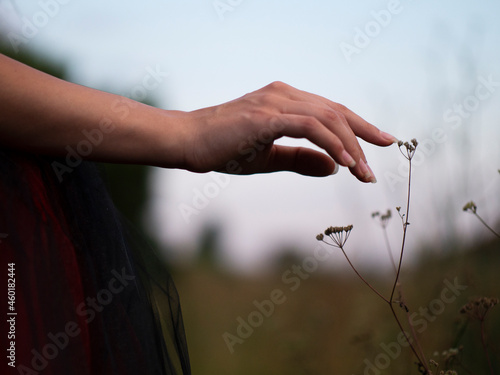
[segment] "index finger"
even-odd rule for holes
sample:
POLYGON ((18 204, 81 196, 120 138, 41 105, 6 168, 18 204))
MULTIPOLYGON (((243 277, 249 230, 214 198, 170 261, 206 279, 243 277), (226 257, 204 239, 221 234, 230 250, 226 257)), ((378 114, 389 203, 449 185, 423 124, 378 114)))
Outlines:
POLYGON ((297 93, 293 90, 289 91, 290 99, 296 100, 306 100, 313 98, 322 103, 343 114, 355 135, 370 143, 380 146, 388 146, 398 141, 397 138, 392 135, 382 131, 345 106, 341 104, 332 101, 319 95, 314 94, 304 91, 295 89, 297 93))

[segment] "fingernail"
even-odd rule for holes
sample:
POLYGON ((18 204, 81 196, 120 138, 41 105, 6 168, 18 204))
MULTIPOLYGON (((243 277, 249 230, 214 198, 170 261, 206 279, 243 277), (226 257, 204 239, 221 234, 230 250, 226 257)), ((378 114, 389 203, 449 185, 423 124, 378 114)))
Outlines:
POLYGON ((377 180, 371 168, 369 168, 371 167, 367 165, 367 166, 369 170, 371 175, 370 180, 371 183, 377 183, 377 180))
POLYGON ((337 163, 335 163, 335 167, 334 170, 331 175, 334 175, 338 173, 339 169, 339 164, 337 163))
POLYGON ((397 143, 398 141, 398 139, 392 135, 388 133, 381 131, 380 130, 380 135, 385 139, 392 142, 393 143, 397 143))
POLYGON ((374 177, 367 164, 361 159, 360 158, 359 163, 360 169, 364 179, 369 179, 370 181, 372 177, 374 177))
POLYGON ((356 164, 355 160, 352 157, 346 150, 343 150, 342 155, 342 159, 345 164, 349 167, 351 168, 355 166, 356 164))

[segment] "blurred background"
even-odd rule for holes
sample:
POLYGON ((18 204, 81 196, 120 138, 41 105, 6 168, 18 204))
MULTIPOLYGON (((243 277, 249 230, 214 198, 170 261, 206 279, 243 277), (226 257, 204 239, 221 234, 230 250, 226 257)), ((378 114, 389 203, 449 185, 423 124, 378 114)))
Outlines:
MULTIPOLYGON (((52 0, 30 1, 0 0, 1 52, 72 82, 133 98, 161 108, 188 111, 229 101, 277 80, 346 105, 373 124, 403 140, 417 138, 420 143, 413 161, 412 202, 402 282, 413 312, 439 298, 447 280, 469 286, 441 312, 435 311, 421 337, 427 355, 444 364, 442 353, 451 347, 465 347, 454 363, 460 373, 483 373, 488 369, 485 350, 481 350, 478 322, 468 322, 458 309, 471 298, 479 296, 500 297, 497 274, 500 255, 498 238, 462 206, 473 199, 480 215, 496 231, 500 230, 500 121, 500 3, 496 1, 325 1, 200 0, 88 1, 52 0)), ((372 219, 372 212, 393 210, 386 230, 395 258, 401 245, 402 225, 394 207, 405 206, 408 166, 395 145, 383 150, 360 140, 379 183, 362 185, 345 169, 328 178, 311 178, 284 172, 270 175, 234 176, 214 173, 202 174, 137 166, 103 166, 103 173, 118 207, 158 250, 174 274, 182 299, 194 374, 305 374, 418 373, 407 348, 384 365, 382 344, 394 341, 398 333, 389 311, 353 274, 340 251, 318 259, 316 235, 331 225, 355 225, 346 247, 353 264, 386 293, 390 290, 393 272, 379 219, 372 219), (247 339, 237 332, 262 300, 270 300, 273 289, 283 291, 285 300, 255 326, 247 339), (303 274, 294 273, 295 267, 301 266, 303 274)), ((500 314, 494 310, 488 315, 488 352, 499 372, 500 314)), ((281 144, 313 146, 302 140, 280 139, 281 144)))

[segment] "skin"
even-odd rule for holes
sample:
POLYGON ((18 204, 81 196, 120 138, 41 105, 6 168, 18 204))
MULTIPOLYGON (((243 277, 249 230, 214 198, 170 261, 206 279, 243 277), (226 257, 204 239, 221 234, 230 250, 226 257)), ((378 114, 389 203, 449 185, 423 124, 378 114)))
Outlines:
POLYGON ((395 137, 381 131, 344 106, 317 95, 296 89, 282 82, 275 82, 227 103, 190 112, 169 111, 145 105, 126 98, 63 81, 26 66, 0 54, 0 146, 35 153, 64 157, 68 146, 75 148, 85 137, 83 132, 96 131, 103 120, 112 125, 112 130, 103 134, 102 140, 85 159, 97 161, 154 165, 167 168, 180 168, 195 172, 217 171, 246 174, 291 171, 310 176, 327 176, 334 172, 337 164, 347 167, 362 182, 376 182, 375 176, 367 164, 365 156, 356 137, 379 146, 387 146, 397 141, 395 137), (327 154, 305 147, 291 147, 274 144, 274 140, 282 137, 304 138, 323 149, 327 154))

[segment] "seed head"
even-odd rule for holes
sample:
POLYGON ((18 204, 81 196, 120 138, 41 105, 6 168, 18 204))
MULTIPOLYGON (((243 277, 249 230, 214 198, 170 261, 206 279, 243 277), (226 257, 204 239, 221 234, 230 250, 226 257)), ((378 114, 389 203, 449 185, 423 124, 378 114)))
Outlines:
POLYGON ((349 225, 344 227, 338 226, 334 227, 332 226, 328 227, 324 232, 324 236, 321 234, 317 235, 316 238, 317 240, 322 241, 326 235, 333 241, 333 243, 325 242, 332 246, 341 248, 343 247, 349 236, 352 229, 353 229, 353 225, 349 225))
POLYGON ((469 211, 475 214, 477 210, 477 208, 476 204, 472 201, 466 203, 463 208, 463 211, 469 211))
POLYGON ((471 319, 474 320, 483 321, 488 311, 492 308, 499 303, 499 298, 494 298, 480 297, 470 301, 460 309, 460 313, 465 314, 471 319))
POLYGON ((414 138, 409 142, 398 141, 398 147, 399 147, 402 154, 409 160, 411 160, 413 156, 418 145, 418 141, 414 138), (401 148, 404 144, 406 151, 406 155, 401 148))

